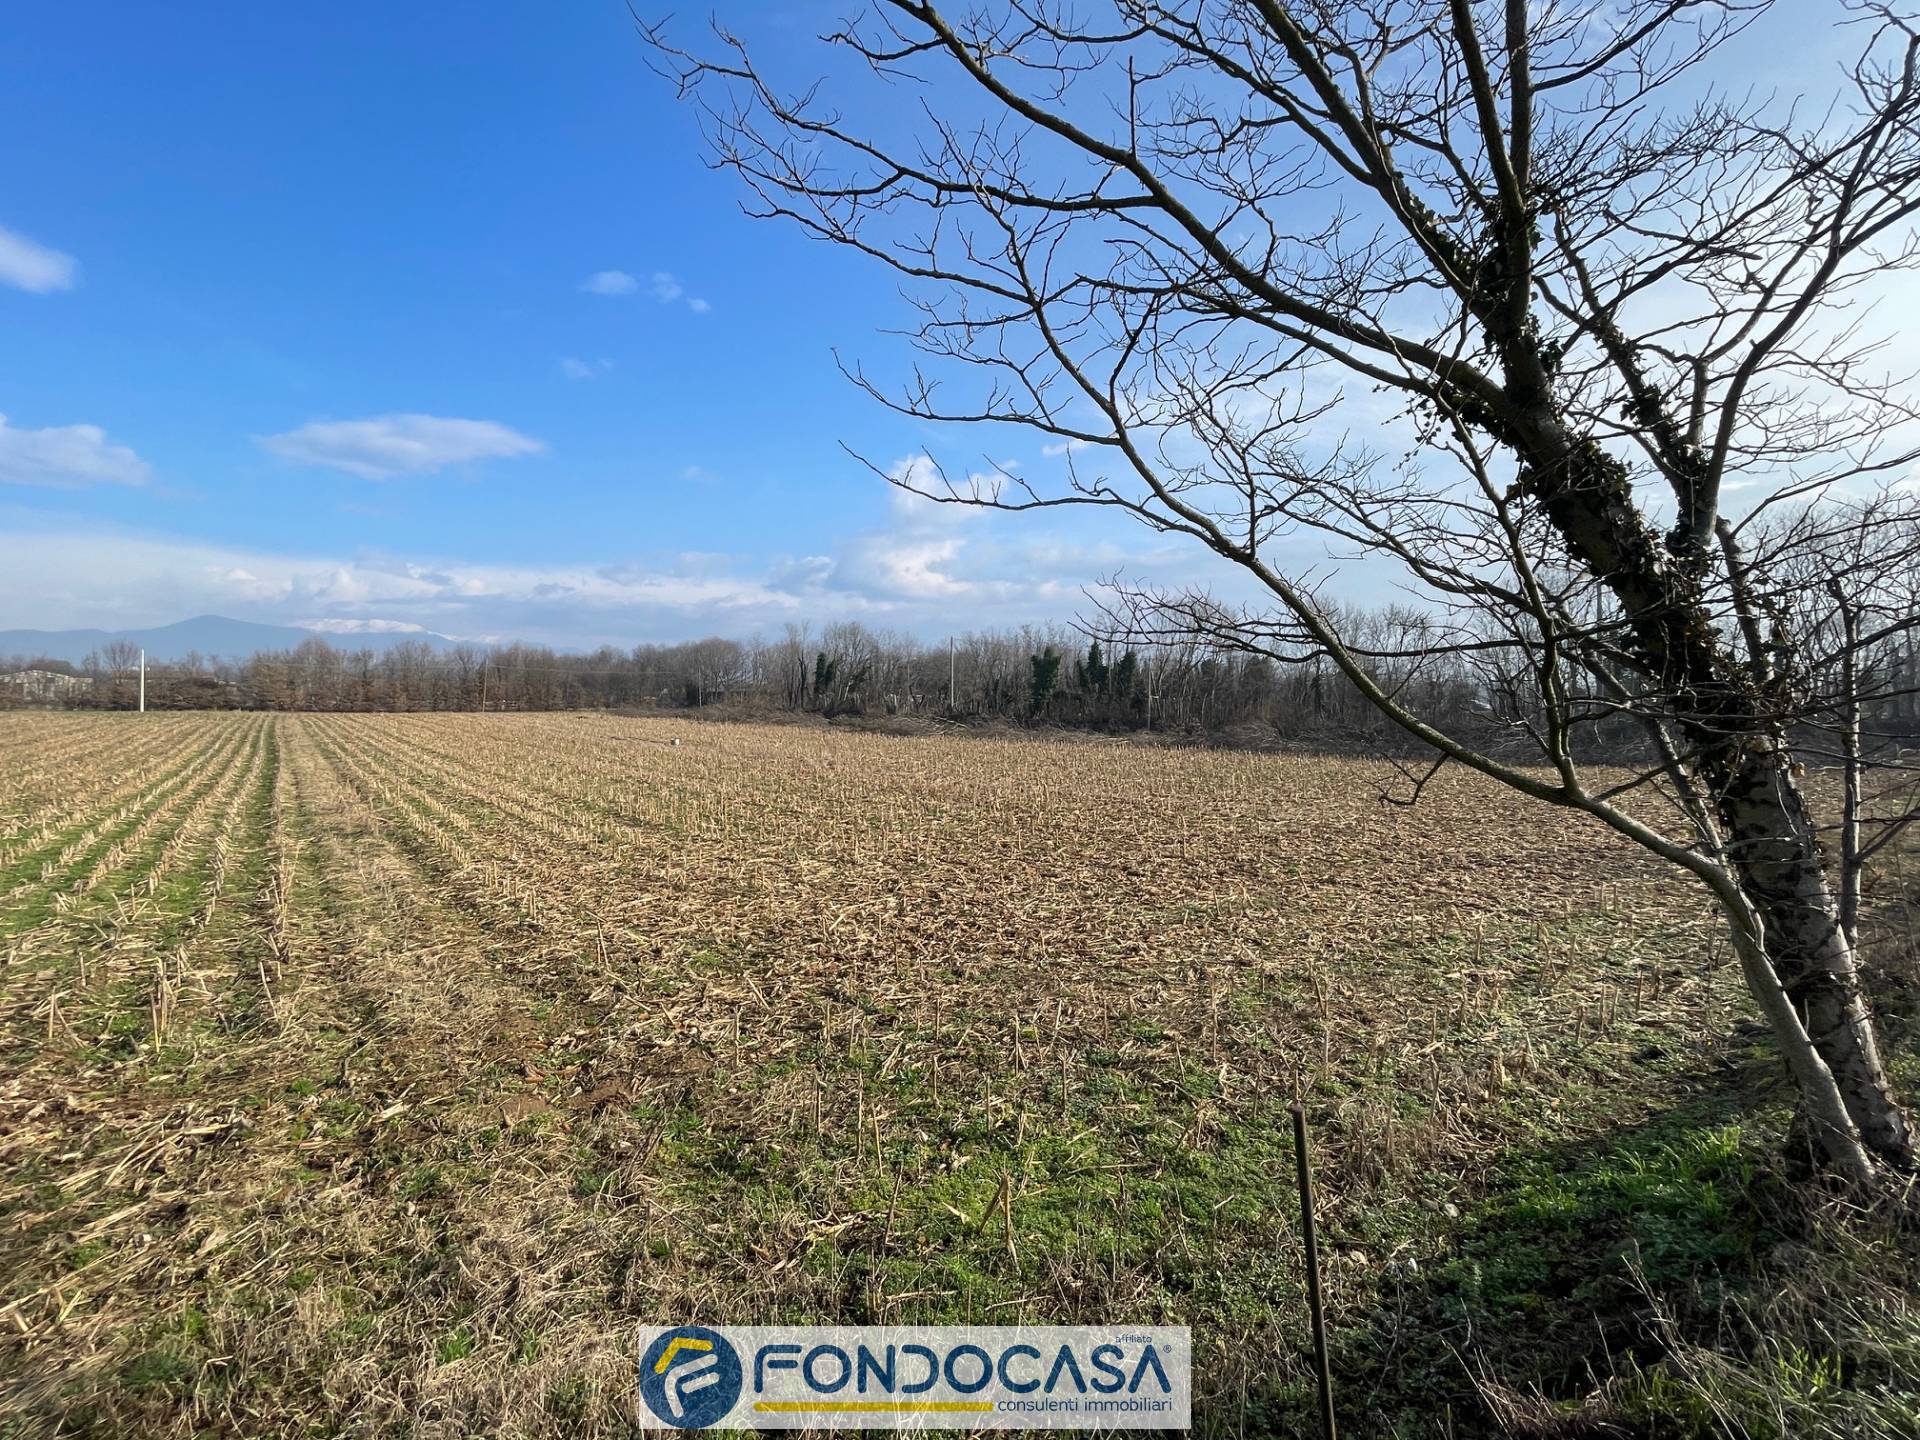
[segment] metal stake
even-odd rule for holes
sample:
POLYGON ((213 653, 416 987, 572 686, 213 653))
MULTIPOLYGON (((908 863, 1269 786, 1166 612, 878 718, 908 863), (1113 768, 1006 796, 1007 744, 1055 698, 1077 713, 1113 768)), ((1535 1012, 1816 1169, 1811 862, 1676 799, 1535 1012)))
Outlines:
POLYGON ((1331 1379, 1327 1347, 1313 1202, 1313 1186, 1303 1103, 1296 1099, 1290 1107, 1293 1123, 1306 1264, 1307 1290, 1317 1375, 1318 1396, 1323 1440, 1336 1440, 1331 1379))

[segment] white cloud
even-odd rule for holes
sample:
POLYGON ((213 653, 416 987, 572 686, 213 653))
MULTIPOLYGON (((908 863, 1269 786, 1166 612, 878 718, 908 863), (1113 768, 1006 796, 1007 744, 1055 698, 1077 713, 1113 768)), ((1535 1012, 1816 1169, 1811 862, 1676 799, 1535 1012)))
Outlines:
MULTIPOLYGON (((712 307, 704 298, 688 295, 682 281, 671 272, 660 270, 652 273, 645 286, 647 293, 660 304, 683 302, 696 314, 708 314, 712 307)), ((625 271, 607 270, 591 275, 580 287, 583 292, 605 296, 626 296, 636 294, 642 287, 642 281, 625 271)))
POLYGON ((1004 586, 988 586, 953 574, 956 562, 960 560, 966 543, 958 539, 901 539, 889 536, 878 536, 856 543, 852 553, 837 572, 841 579, 861 584, 881 594, 910 599, 963 598, 1004 590, 1004 586))
POLYGON ((364 634, 430 634, 424 626, 415 623, 383 618, 311 618, 292 621, 294 626, 324 634, 341 635, 364 634))
POLYGON ((72 256, 40 245, 17 232, 0 227, 0 282, 33 293, 71 290, 77 281, 78 263, 72 256))
POLYGON ((614 362, 609 359, 586 360, 575 357, 563 357, 559 363, 562 374, 571 380, 591 380, 614 368, 614 362))
POLYGON ((591 275, 579 287, 585 293, 604 296, 622 296, 636 293, 640 283, 630 274, 617 270, 605 270, 591 275))
POLYGON ((968 504, 932 498, 954 492, 961 495, 1001 493, 1006 487, 1005 477, 989 473, 973 473, 961 478, 948 475, 932 457, 923 453, 898 460, 887 469, 891 529, 912 534, 938 534, 953 530, 985 515, 982 509, 968 504))
POLYGON ((543 443, 496 422, 409 414, 395 414, 348 421, 312 422, 289 432, 259 438, 259 443, 271 453, 295 463, 337 469, 363 478, 378 479, 435 472, 450 465, 492 458, 509 458, 539 453, 546 448, 543 443))
POLYGON ((130 448, 109 443, 101 427, 83 424, 30 430, 9 426, 5 416, 0 414, 0 483, 74 487, 100 483, 138 485, 149 479, 150 469, 130 448))

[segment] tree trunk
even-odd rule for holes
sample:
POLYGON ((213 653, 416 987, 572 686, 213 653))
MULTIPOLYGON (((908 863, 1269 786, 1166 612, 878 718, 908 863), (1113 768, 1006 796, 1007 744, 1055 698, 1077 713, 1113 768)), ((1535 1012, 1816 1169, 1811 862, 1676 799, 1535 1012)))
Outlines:
POLYGON ((1831 1073, 1863 1142, 1875 1156, 1905 1170, 1914 1166, 1915 1146, 1913 1128, 1897 1101, 1879 1053, 1860 983, 1854 947, 1848 940, 1801 795, 1783 750, 1753 755, 1720 797, 1730 856, 1744 891, 1763 920, 1765 951, 1810 1040, 1831 1073))
MULTIPOLYGON (((1817 1121, 1830 1104, 1807 1086, 1836 1086, 1858 1138, 1853 1140, 1821 1126, 1829 1156, 1841 1162, 1850 1143, 1901 1170, 1914 1168, 1916 1142, 1879 1056, 1855 961, 1776 714, 1779 707, 1760 658, 1745 666, 1728 647, 1701 589, 1702 543, 1679 530, 1664 543, 1641 516, 1624 466, 1594 442, 1571 435, 1552 410, 1546 373, 1524 353, 1508 375, 1517 399, 1530 400, 1505 436, 1523 459, 1521 487, 1537 497, 1572 556, 1613 591, 1629 621, 1632 653, 1661 695, 1695 759, 1703 794, 1722 822, 1728 862, 1762 924, 1762 950, 1831 1082, 1806 1065, 1793 1065, 1807 1111, 1817 1121)), ((1797 1042, 1770 1016, 1783 1050, 1797 1042)))
POLYGON ((1833 1075, 1810 1038, 1801 1019, 1781 985, 1777 971, 1765 948, 1763 920, 1738 887, 1719 897, 1728 916, 1733 945, 1749 990, 1780 1042, 1783 1057, 1799 1091, 1804 1114, 1829 1163, 1862 1192, 1872 1193, 1877 1179, 1874 1160, 1863 1143, 1833 1075))

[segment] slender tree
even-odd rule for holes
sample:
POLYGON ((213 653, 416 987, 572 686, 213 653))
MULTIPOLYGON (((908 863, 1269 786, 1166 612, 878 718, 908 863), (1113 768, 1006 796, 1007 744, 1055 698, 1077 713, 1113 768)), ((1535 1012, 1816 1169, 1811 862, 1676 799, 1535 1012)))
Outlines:
POLYGON ((791 87, 725 29, 704 52, 649 37, 704 114, 716 155, 751 188, 752 210, 868 256, 906 282, 927 362, 898 389, 849 371, 873 395, 915 419, 1027 426, 1068 451, 1057 485, 1011 472, 957 481, 917 466, 905 484, 936 500, 1019 510, 1070 504, 1117 510, 1203 546, 1256 581, 1263 600, 1241 608, 1163 594, 1210 643, 1288 664, 1327 662, 1380 714, 1435 752, 1546 803, 1582 810, 1699 880, 1724 911, 1749 989, 1781 1044, 1812 1132, 1833 1168, 1866 1191, 1915 1166, 1915 1134, 1883 1067, 1850 936, 1801 787, 1791 730, 1807 699, 1749 524, 1773 502, 1897 470, 1911 459, 1908 403, 1858 328, 1865 303, 1915 260, 1920 186, 1920 31, 1901 5, 1870 0, 1791 7, 1853 47, 1817 98, 1753 98, 1736 58, 1770 10, 1764 0, 1092 0, 990 0, 953 12, 919 0, 876 0, 791 87), (1449 724, 1432 707, 1431 668, 1444 656, 1484 659, 1526 692, 1511 718, 1530 765, 1449 724), (1369 634, 1318 594, 1327 557, 1356 553, 1422 599, 1420 625, 1369 634), (1584 735, 1628 721, 1656 759, 1626 783, 1582 763, 1584 735))
POLYGON ((1048 646, 1044 651, 1030 656, 1029 714, 1037 717, 1044 712, 1054 693, 1063 657, 1054 647, 1048 646))

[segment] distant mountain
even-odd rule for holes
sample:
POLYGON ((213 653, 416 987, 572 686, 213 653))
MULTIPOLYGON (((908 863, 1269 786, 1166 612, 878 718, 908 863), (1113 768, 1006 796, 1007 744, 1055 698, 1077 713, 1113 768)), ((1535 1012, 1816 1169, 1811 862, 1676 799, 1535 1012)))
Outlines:
POLYGON ((287 650, 317 636, 344 650, 372 649, 381 653, 405 641, 423 642, 437 649, 458 643, 433 632, 382 632, 335 634, 297 627, 262 624, 208 614, 161 627, 115 631, 88 629, 56 631, 28 630, 0 630, 0 657, 48 658, 78 664, 113 640, 125 640, 146 650, 150 663, 177 661, 193 651, 207 657, 243 658, 264 650, 287 650))

